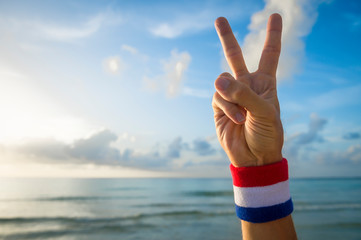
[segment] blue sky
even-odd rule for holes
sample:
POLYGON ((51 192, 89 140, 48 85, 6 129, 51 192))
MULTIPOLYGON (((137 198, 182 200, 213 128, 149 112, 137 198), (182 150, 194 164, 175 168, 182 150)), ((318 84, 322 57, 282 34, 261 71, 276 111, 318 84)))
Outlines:
POLYGON ((154 176, 211 177, 229 177, 227 158, 216 139, 211 101, 214 90, 213 82, 220 73, 228 70, 213 23, 218 16, 227 16, 243 49, 247 65, 252 70, 259 59, 268 15, 278 11, 284 19, 283 47, 278 74, 278 90, 285 133, 284 156, 289 159, 291 175, 295 177, 361 176, 361 96, 361 49, 359 45, 361 38, 361 4, 357 1, 295 1, 268 0, 264 1, 48 1, 0 1, 0 110, 0 175, 15 177, 150 177, 154 176))

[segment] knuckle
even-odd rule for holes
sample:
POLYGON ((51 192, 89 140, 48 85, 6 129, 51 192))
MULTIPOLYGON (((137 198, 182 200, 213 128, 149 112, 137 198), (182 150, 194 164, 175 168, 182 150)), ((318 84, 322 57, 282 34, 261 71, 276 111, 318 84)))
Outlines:
POLYGON ((263 50, 264 53, 269 54, 276 55, 280 55, 280 49, 281 51, 280 47, 271 45, 266 45, 263 50))
POLYGON ((249 89, 248 90, 248 86, 245 85, 245 84, 241 82, 237 82, 236 85, 234 93, 236 99, 240 99, 246 94, 249 89))
POLYGON ((234 45, 236 46, 232 46, 228 48, 227 48, 226 52, 226 56, 229 58, 240 57, 238 56, 242 55, 242 51, 238 45, 234 45))
POLYGON ((247 72, 247 70, 243 69, 238 69, 240 70, 236 70, 235 73, 236 78, 240 78, 246 74, 247 72))
POLYGON ((230 73, 226 72, 224 72, 220 74, 218 78, 223 77, 229 78, 233 78, 233 77, 230 73))

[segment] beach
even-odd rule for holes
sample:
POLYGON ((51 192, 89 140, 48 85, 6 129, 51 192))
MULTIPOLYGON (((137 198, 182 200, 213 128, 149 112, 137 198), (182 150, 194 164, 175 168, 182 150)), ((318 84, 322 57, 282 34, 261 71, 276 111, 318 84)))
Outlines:
MULTIPOLYGON (((160 178, 144 179, 19 179, 1 179, 0 186, 0 239, 215 239, 240 239, 241 233, 240 224, 234 213, 234 204, 231 179, 166 179, 160 178)), ((295 208, 293 216, 299 239, 361 239, 361 178, 356 178, 343 179, 290 179, 290 185, 295 208)))

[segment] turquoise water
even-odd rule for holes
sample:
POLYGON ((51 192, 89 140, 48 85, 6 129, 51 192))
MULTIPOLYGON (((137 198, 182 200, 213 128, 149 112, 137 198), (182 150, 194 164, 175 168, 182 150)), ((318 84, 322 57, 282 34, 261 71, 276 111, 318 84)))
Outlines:
MULTIPOLYGON (((0 179, 0 239, 160 239, 240 239, 241 233, 240 225, 234 213, 234 206, 231 179, 0 179)), ((295 207, 293 215, 299 239, 361 239, 361 179, 297 179, 291 181, 291 191, 295 207)))

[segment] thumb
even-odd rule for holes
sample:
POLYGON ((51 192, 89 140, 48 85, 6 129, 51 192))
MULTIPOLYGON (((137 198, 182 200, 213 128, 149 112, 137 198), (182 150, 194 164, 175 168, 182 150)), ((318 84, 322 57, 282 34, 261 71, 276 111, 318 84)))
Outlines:
POLYGON ((254 115, 260 115, 264 116, 268 111, 269 107, 266 101, 265 101, 260 97, 246 84, 240 81, 235 80, 229 73, 223 73, 216 79, 215 83, 215 87, 218 93, 227 101, 238 105, 245 108, 249 111, 254 115))

